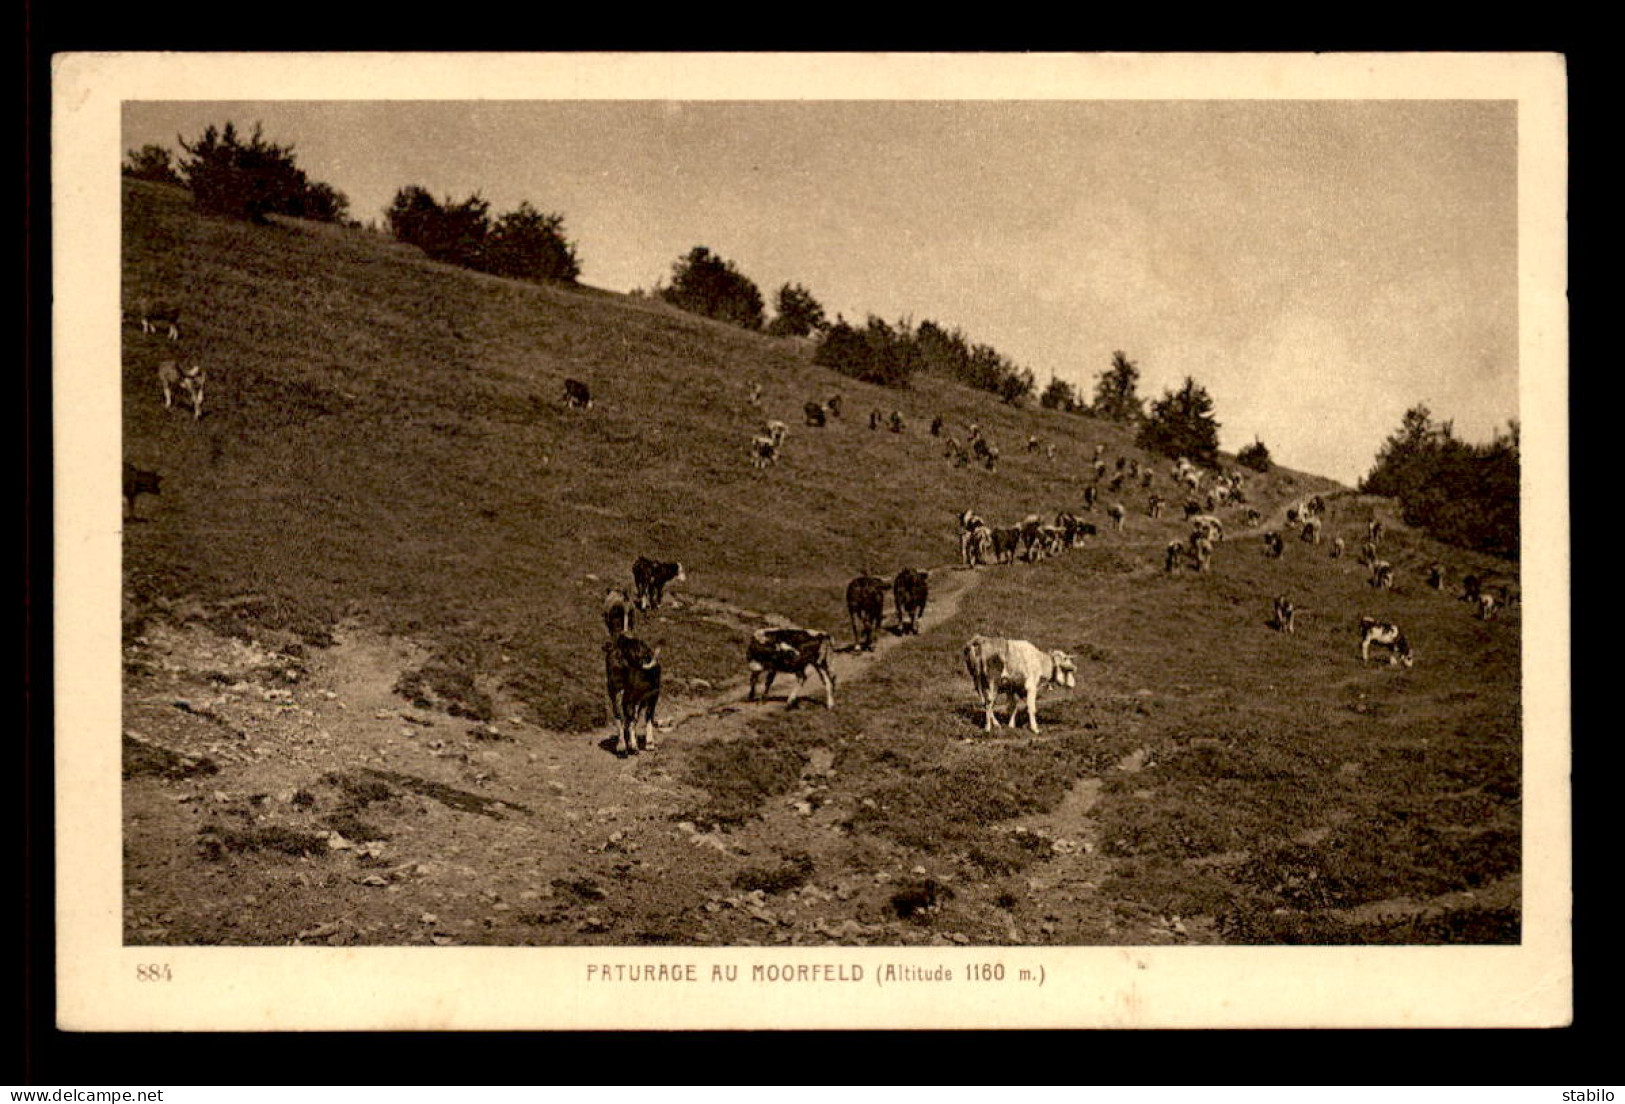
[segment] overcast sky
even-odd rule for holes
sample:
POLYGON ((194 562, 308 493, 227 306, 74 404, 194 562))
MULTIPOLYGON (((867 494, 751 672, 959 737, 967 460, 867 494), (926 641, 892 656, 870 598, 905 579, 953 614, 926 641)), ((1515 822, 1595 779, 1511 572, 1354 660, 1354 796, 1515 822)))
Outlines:
POLYGON ((397 102, 127 103, 124 148, 195 138, 208 123, 263 124, 269 139, 294 145, 299 166, 348 195, 353 217, 378 220, 398 188, 418 184, 442 199, 480 192, 499 214, 524 201, 562 215, 589 284, 617 291, 650 286, 694 245, 707 245, 755 281, 768 301, 785 281, 806 285, 833 316, 932 319, 994 346, 1046 384, 1053 373, 1089 394, 1119 348, 1141 367, 1141 394, 1151 399, 1191 375, 1211 392, 1227 451, 1261 437, 1279 462, 1353 483, 1408 407, 1422 401, 1466 438, 1482 441, 1517 414, 1517 127, 1512 101, 1403 101, 1177 101, 397 102))

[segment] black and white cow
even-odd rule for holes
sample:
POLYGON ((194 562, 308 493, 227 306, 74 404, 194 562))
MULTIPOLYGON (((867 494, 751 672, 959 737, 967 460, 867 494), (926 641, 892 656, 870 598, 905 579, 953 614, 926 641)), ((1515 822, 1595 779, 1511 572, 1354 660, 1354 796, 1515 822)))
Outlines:
POLYGON ((593 402, 588 386, 580 381, 567 378, 564 382, 564 400, 570 408, 591 409, 593 402))
POLYGON ((1273 601, 1272 608, 1273 624, 1277 631, 1290 634, 1295 634, 1295 607, 1291 600, 1285 595, 1279 595, 1273 601))
POLYGON ((1378 621, 1368 617, 1362 617, 1359 624, 1361 641, 1361 657, 1363 663, 1368 663, 1370 650, 1373 645, 1390 649, 1389 665, 1401 664, 1409 668, 1413 665, 1414 657, 1410 644, 1398 626, 1391 623, 1378 621))
POLYGON ((819 674, 825 684, 827 708, 833 709, 833 690, 835 679, 831 669, 832 641, 827 633, 793 628, 756 630, 747 649, 747 662, 751 677, 748 700, 756 701, 758 681, 765 674, 762 696, 765 701, 777 674, 797 674, 799 684, 789 695, 786 708, 793 707, 811 669, 819 674))
POLYGON ((639 607, 645 610, 659 607, 662 601, 665 587, 670 583, 687 581, 681 562, 661 563, 639 555, 633 566, 636 599, 639 607))
POLYGON ((623 590, 617 587, 611 587, 606 591, 603 603, 602 614, 606 628, 611 638, 633 632, 635 623, 635 605, 623 590))

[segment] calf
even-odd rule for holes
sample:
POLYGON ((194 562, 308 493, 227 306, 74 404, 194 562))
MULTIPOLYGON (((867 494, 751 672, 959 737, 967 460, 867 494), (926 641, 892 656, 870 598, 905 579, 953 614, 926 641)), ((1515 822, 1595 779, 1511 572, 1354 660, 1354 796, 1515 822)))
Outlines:
POLYGON ((1376 560, 1370 564, 1371 575, 1369 584, 1374 588, 1392 590, 1394 579, 1394 568, 1387 560, 1376 560))
POLYGON ((607 631, 612 639, 623 634, 631 634, 634 628, 635 618, 635 608, 633 603, 624 591, 616 586, 607 590, 603 601, 602 614, 607 631))
POLYGON ((664 589, 670 583, 687 581, 681 562, 661 563, 639 556, 633 566, 633 573, 637 603, 641 609, 658 608, 662 602, 664 589))
POLYGON ((1363 663, 1368 663, 1370 650, 1373 645, 1390 648, 1389 665, 1402 664, 1408 668, 1413 665, 1414 657, 1408 641, 1401 630, 1392 623, 1380 622, 1368 617, 1362 617, 1359 624, 1361 640, 1361 657, 1363 663))
POLYGON ((846 594, 847 606, 852 626, 856 650, 873 651, 875 633, 882 625, 885 593, 892 587, 885 579, 864 575, 851 579, 846 594))
POLYGON ((1173 573, 1185 557, 1185 546, 1184 542, 1176 540, 1168 542, 1165 549, 1165 558, 1164 569, 1166 573, 1173 573))
POLYGON ((1286 595, 1279 595, 1273 601, 1272 610, 1274 627, 1280 632, 1295 634, 1295 606, 1286 595))
POLYGON ((567 378, 564 382, 564 401, 568 407, 583 409, 591 409, 593 403, 588 386, 580 381, 567 378))
POLYGON ((929 571, 905 568, 895 577, 892 588, 896 613, 900 631, 911 634, 918 634, 918 622, 923 616, 927 603, 929 587, 929 571))
POLYGON ((754 468, 761 469, 777 463, 779 452, 779 445, 773 438, 765 436, 757 436, 752 438, 751 447, 752 464, 754 468))
POLYGON ((992 546, 995 563, 1012 563, 1021 544, 1021 532, 1019 528, 1011 526, 992 529, 992 546))
POLYGON ((179 306, 154 306, 144 310, 140 319, 142 333, 156 333, 163 330, 171 341, 178 341, 180 336, 178 322, 181 312, 179 306))
POLYGON ((834 676, 830 666, 830 660, 833 649, 830 637, 826 633, 792 628, 756 630, 747 649, 747 662, 751 677, 748 700, 756 700, 758 680, 765 673, 766 678, 761 697, 765 700, 778 673, 798 675, 798 685, 789 695, 786 708, 793 707, 811 669, 817 671, 825 684, 827 708, 833 709, 834 676))
POLYGON ((200 364, 180 362, 173 360, 164 360, 157 366, 157 374, 161 387, 166 408, 173 408, 173 389, 178 386, 190 399, 194 413, 194 420, 200 419, 203 400, 203 389, 206 375, 200 364))
POLYGON ((962 649, 965 663, 985 712, 984 731, 991 731, 998 722, 995 709, 997 698, 1002 694, 1009 696, 1011 705, 1009 724, 1013 728, 1023 700, 1027 709, 1031 731, 1036 735, 1039 731, 1036 716, 1036 697, 1041 686, 1075 687, 1075 663, 1071 656, 1059 651, 1043 652, 1029 642, 976 635, 962 649))
POLYGON ((160 485, 162 477, 159 473, 142 469, 124 460, 123 467, 123 496, 126 504, 125 517, 134 516, 136 498, 143 493, 157 496, 160 492, 160 485))
POLYGON ((629 756, 646 749, 652 732, 654 714, 661 690, 661 673, 658 648, 652 649, 629 633, 622 633, 604 644, 607 692, 612 718, 617 727, 616 750, 618 755, 629 756), (637 737, 637 747, 633 747, 633 730, 641 720, 644 729, 637 737))

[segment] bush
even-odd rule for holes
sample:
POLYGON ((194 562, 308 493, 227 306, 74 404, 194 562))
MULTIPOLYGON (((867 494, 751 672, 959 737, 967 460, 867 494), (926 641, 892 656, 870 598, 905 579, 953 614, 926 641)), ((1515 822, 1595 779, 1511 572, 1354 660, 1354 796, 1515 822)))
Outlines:
POLYGON ((1272 467, 1272 460, 1269 451, 1262 441, 1255 438, 1255 442, 1241 449, 1237 456, 1237 462, 1243 466, 1260 473, 1268 473, 1272 467))
POLYGON ((768 333, 773 336, 799 336, 804 337, 816 332, 821 333, 829 328, 824 309, 805 287, 786 283, 780 287, 776 295, 776 316, 768 328, 768 333))
POLYGON ((1209 468, 1217 465, 1219 424, 1212 416, 1213 402, 1207 391, 1188 376, 1179 391, 1165 392, 1163 398, 1152 403, 1151 411, 1138 435, 1137 442, 1141 448, 1171 457, 1186 457, 1209 468))
POLYGON ((1401 427, 1385 443, 1372 470, 1360 483, 1360 492, 1397 498, 1405 523, 1422 528, 1437 540, 1512 559, 1519 558, 1521 468, 1518 424, 1514 422, 1487 445, 1477 446, 1456 438, 1451 423, 1435 424, 1426 405, 1418 405, 1405 413, 1401 427))
POLYGON ((1094 400, 1090 412, 1097 417, 1124 424, 1131 424, 1143 418, 1142 402, 1137 393, 1137 384, 1140 374, 1136 363, 1128 359, 1125 352, 1114 350, 1111 368, 1098 376, 1094 400))
POLYGON ((128 150, 122 168, 123 175, 135 179, 180 186, 184 183, 172 164, 173 154, 167 147, 149 143, 138 150, 128 150))
POLYGON ((660 292, 663 298, 681 309, 753 330, 763 329, 764 305, 759 289, 730 262, 726 261, 703 246, 697 246, 674 264, 671 284, 660 292))
POLYGON ((180 165, 180 174, 199 208, 205 212, 262 223, 272 214, 343 223, 349 200, 329 185, 311 182, 295 162, 293 147, 267 142, 258 123, 249 139, 243 139, 229 120, 222 130, 211 125, 195 143, 180 142, 188 157, 180 165))

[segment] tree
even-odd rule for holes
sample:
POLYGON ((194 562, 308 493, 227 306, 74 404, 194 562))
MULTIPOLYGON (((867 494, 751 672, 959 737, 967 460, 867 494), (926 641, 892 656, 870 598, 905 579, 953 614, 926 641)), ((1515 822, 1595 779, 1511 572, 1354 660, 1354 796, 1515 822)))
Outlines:
POLYGON ((759 330, 763 327, 764 304, 757 286, 732 265, 703 246, 696 246, 686 255, 674 263, 671 284, 660 292, 665 300, 682 309, 750 329, 759 330))
POLYGON ((1136 363, 1129 360, 1124 351, 1114 351, 1111 368, 1099 375, 1091 411, 1096 417, 1116 422, 1131 424, 1140 420, 1144 415, 1141 398, 1136 394, 1140 373, 1136 363))
POLYGON ((138 150, 128 150, 122 169, 123 175, 135 179, 182 186, 182 179, 172 164, 173 156, 169 148, 156 144, 146 144, 138 150))
POLYGON ((417 246, 432 259, 471 268, 482 268, 490 230, 489 203, 475 194, 456 204, 448 197, 444 204, 437 202, 423 187, 409 186, 399 190, 385 214, 391 229, 398 240, 417 246))
POLYGON ((1052 377, 1051 381, 1040 397, 1040 405, 1045 409, 1054 409, 1072 413, 1077 407, 1076 394, 1071 384, 1058 377, 1052 377))
POLYGON ((579 276, 580 266, 574 247, 564 236, 562 214, 542 214, 524 200, 519 208, 500 217, 486 240, 483 261, 485 270, 498 275, 537 281, 552 280, 574 283, 579 276))
POLYGON ((1030 369, 1016 369, 1012 363, 1001 376, 997 392, 1003 401, 1012 405, 1018 405, 1036 389, 1036 380, 1030 369))
POLYGON ((1165 392, 1163 398, 1152 403, 1151 410, 1138 435, 1137 443, 1143 448, 1171 457, 1185 456, 1200 464, 1211 467, 1217 464, 1219 423, 1212 416, 1213 402, 1207 391, 1188 376, 1180 390, 1165 392))
POLYGON ((1260 439, 1255 438, 1253 443, 1241 449, 1237 455, 1237 461, 1240 465, 1261 473, 1268 473, 1272 467, 1272 459, 1268 449, 1260 439))
POLYGON ((222 129, 210 125, 194 143, 178 139, 187 156, 178 167, 184 185, 192 191, 197 206, 205 212, 264 223, 271 213, 341 222, 348 200, 326 184, 313 184, 295 162, 294 148, 267 141, 258 122, 249 138, 242 138, 229 120, 222 129))
POLYGON ((867 378, 870 361, 870 348, 865 336, 839 317, 836 323, 825 331, 813 355, 813 364, 828 367, 858 379, 867 378))
POLYGON ((766 331, 773 336, 804 336, 825 331, 829 326, 824 309, 807 289, 798 284, 784 283, 776 293, 775 302, 776 316, 766 331))
POLYGON ((1452 423, 1435 424, 1427 406, 1419 404, 1405 413, 1400 427, 1380 448, 1373 470, 1360 482, 1360 492, 1395 497, 1405 523, 1423 528, 1439 540, 1514 559, 1519 556, 1521 467, 1518 422, 1510 422, 1506 433, 1497 433, 1489 444, 1480 447, 1456 438, 1452 423))

